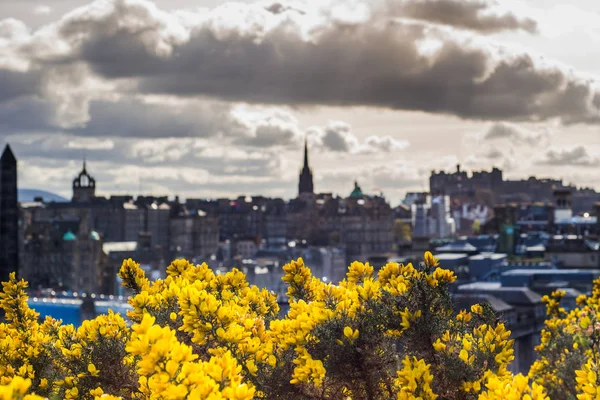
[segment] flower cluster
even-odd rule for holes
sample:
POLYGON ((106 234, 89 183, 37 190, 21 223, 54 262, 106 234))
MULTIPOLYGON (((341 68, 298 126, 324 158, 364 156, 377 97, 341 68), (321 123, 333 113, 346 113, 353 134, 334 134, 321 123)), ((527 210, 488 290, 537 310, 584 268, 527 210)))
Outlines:
POLYGON ((125 260, 119 273, 125 287, 133 290, 127 319, 112 312, 84 322, 78 329, 49 318, 42 322, 27 305, 26 284, 12 275, 0 295, 0 306, 5 312, 6 323, 0 323, 0 399, 62 398, 67 399, 295 399, 364 400, 377 399, 532 399, 598 399, 598 368, 600 281, 596 283, 592 296, 578 299, 579 308, 568 312, 560 306, 560 291, 546 298, 549 316, 539 348, 540 357, 527 377, 510 373, 508 367, 514 357, 510 333, 486 303, 472 306, 470 310, 455 311, 447 288, 456 278, 453 272, 439 268, 439 261, 428 251, 420 265, 389 263, 378 270, 368 263, 355 262, 350 265, 345 279, 335 286, 314 278, 302 258, 285 265, 283 281, 288 284, 289 311, 281 316, 275 294, 248 284, 243 273, 236 269, 218 275, 206 265, 194 265, 184 260, 175 260, 166 268, 167 278, 151 282, 134 260, 125 260))
POLYGON ((581 296, 577 298, 578 307, 568 311, 560 304, 566 292, 562 291, 555 291, 549 296, 544 296, 543 300, 546 304, 548 317, 541 335, 541 344, 536 347, 538 358, 530 369, 529 376, 537 383, 545 387, 551 399, 566 400, 576 398, 580 400, 600 399, 600 382, 598 378, 598 360, 600 356, 600 279, 593 282, 592 296, 581 296))

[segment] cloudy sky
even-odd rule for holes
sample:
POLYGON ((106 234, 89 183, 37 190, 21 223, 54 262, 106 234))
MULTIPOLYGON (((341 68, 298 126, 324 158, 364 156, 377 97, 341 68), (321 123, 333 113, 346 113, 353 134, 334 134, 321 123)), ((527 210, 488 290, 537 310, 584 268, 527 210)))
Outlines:
POLYGON ((578 185, 600 187, 600 7, 596 0, 327 0, 239 2, 212 0, 1 0, 0 5, 0 145, 9 141, 20 161, 20 187, 46 189, 70 197, 70 183, 85 157, 101 194, 178 194, 183 197, 215 197, 254 194, 295 197, 304 137, 308 137, 316 190, 347 195, 357 179, 365 192, 381 191, 396 204, 406 191, 426 189, 431 169, 454 169, 458 162, 466 169, 501 167, 508 177, 525 178, 531 175, 560 178, 578 185))

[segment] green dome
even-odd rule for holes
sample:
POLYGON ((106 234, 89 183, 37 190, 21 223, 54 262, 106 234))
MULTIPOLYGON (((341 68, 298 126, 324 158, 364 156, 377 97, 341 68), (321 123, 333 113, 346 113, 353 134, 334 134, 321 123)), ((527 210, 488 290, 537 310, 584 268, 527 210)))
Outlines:
POLYGON ((351 193, 349 197, 352 198, 356 198, 356 199, 364 197, 363 193, 357 182, 355 180, 354 185, 355 185, 354 189, 351 193))
POLYGON ((95 231, 91 231, 90 234, 90 239, 97 241, 101 240, 100 239, 100 235, 95 231))
POLYGON ((64 234, 62 239, 65 241, 73 241, 77 240, 77 238, 75 234, 71 231, 69 230, 64 234))

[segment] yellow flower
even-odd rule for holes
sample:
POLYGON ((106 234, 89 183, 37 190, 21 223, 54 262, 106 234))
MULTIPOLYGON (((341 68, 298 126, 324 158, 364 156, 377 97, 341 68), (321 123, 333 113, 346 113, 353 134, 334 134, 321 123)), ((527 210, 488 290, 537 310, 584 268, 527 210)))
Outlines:
POLYGON ((481 314, 483 311, 483 309, 481 305, 480 304, 476 304, 471 306, 471 312, 475 314, 481 314))
POLYGON ((434 342, 433 346, 435 350, 439 352, 444 350, 446 349, 446 345, 439 340, 441 339, 437 339, 436 342, 434 342))
POLYGON ((358 329, 354 330, 352 330, 352 328, 348 326, 344 327, 344 336, 350 340, 352 342, 353 342, 358 338, 359 334, 359 333, 358 329))
POLYGON ((95 364, 90 363, 87 368, 89 373, 92 375, 90 376, 97 376, 99 375, 99 371, 97 369, 94 365, 95 364))
POLYGON ((464 362, 467 363, 469 358, 468 352, 464 349, 462 349, 459 354, 459 358, 464 362))
POLYGON ((433 256, 434 255, 430 252, 428 251, 424 254, 424 258, 426 265, 428 265, 430 267, 435 267, 439 266, 439 259, 433 256))

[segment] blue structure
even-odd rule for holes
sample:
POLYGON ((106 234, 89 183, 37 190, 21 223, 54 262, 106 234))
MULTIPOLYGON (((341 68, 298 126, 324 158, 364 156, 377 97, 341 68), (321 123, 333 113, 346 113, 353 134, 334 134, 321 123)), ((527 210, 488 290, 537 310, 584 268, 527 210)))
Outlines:
POLYGON ((492 271, 497 271, 501 270, 506 261, 508 255, 497 253, 483 253, 469 257, 468 263, 469 267, 469 278, 478 280, 483 278, 492 271))
POLYGON ((47 315, 58 320, 62 320, 64 324, 71 324, 76 326, 80 326, 80 309, 82 302, 81 300, 53 299, 45 299, 29 298, 28 303, 29 307, 33 309, 40 314, 40 319, 44 320, 47 315))
POLYGON ((479 252, 484 253, 493 253, 497 251, 498 245, 498 235, 478 235, 476 236, 470 236, 466 238, 467 243, 475 247, 479 252))
POLYGON ((451 253, 466 254, 471 255, 476 254, 480 251, 476 247, 468 243, 467 240, 459 240, 436 248, 435 251, 439 253, 451 253))
POLYGON ((448 269, 456 272, 458 270, 462 267, 466 267, 468 263, 468 254, 464 253, 439 253, 434 256, 439 259, 440 265, 441 268, 448 269))
POLYGON ((516 269, 503 272, 500 277, 501 286, 518 287, 536 287, 540 286, 569 287, 581 287, 583 286, 591 288, 592 282, 600 276, 600 270, 596 269, 592 270, 582 269, 516 269))
MULTIPOLYGON (((82 321, 82 312, 81 310, 83 302, 81 299, 66 299, 44 298, 28 298, 28 306, 40 314, 39 318, 43 320, 47 316, 63 321, 63 324, 71 324, 75 326, 80 326, 82 321)), ((94 300, 96 315, 107 314, 110 309, 126 318, 126 311, 132 308, 129 304, 122 301, 108 300, 94 300)))

